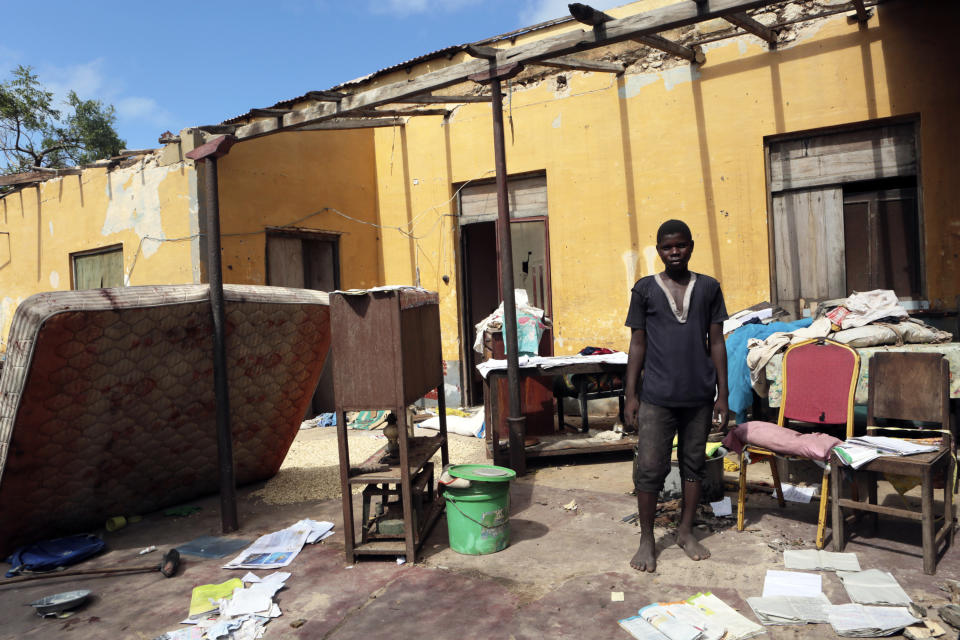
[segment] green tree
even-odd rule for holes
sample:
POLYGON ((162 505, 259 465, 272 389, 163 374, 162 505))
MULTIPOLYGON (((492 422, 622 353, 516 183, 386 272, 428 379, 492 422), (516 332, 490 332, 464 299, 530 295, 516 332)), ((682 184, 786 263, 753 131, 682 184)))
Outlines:
POLYGON ((0 151, 3 155, 4 164, 0 168, 1 173, 18 173, 38 167, 56 168, 87 163, 99 159, 117 155, 126 142, 119 138, 114 128, 116 118, 114 107, 95 100, 83 100, 73 91, 69 91, 65 110, 55 108, 53 93, 44 88, 29 67, 19 66, 12 73, 12 79, 0 83, 0 151))

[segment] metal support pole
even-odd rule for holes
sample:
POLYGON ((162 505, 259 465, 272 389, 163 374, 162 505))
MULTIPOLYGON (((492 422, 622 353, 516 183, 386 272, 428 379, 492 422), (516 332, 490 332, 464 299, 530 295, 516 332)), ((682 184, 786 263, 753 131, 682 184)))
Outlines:
MULTIPOLYGON (((497 228, 504 314, 503 330, 507 364, 507 381, 509 396, 509 455, 511 468, 519 475, 524 475, 526 464, 524 447, 525 431, 525 418, 522 412, 520 389, 518 343, 514 283, 512 247, 507 181, 502 103, 500 78, 495 76, 491 79, 493 122, 493 132, 498 212, 497 228)), ((499 435, 494 432, 493 437, 498 439, 499 435)))
POLYGON ((239 529, 237 510, 227 371, 225 325, 225 308, 223 290, 217 168, 217 158, 225 155, 236 140, 230 136, 223 136, 191 151, 186 157, 205 163, 204 200, 207 228, 208 261, 207 265, 213 329, 213 353, 214 387, 216 406, 216 428, 218 451, 219 482, 221 505, 221 527, 224 534, 239 529))

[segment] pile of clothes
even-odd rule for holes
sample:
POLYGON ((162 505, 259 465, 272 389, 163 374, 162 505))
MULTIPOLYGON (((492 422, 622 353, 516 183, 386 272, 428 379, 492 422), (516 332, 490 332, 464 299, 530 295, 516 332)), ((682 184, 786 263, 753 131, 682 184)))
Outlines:
POLYGON ((735 330, 727 339, 729 398, 730 410, 736 414, 738 423, 745 421, 747 409, 752 405, 752 389, 763 398, 767 395, 766 365, 776 355, 791 345, 805 340, 823 337, 857 348, 886 345, 950 342, 952 335, 910 317, 892 290, 875 290, 855 293, 838 304, 818 306, 814 317, 787 323, 775 322, 768 324, 746 324, 735 330))

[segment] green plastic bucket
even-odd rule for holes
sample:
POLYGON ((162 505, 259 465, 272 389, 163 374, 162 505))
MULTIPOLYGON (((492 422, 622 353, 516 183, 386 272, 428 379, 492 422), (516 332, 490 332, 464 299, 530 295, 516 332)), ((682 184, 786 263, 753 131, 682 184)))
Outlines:
POLYGON ((509 494, 510 482, 516 475, 514 471, 498 465, 452 465, 448 470, 451 476, 470 480, 471 486, 464 488, 445 487, 446 513, 450 546, 456 552, 469 555, 483 555, 497 552, 508 546, 510 537, 509 522, 509 494))

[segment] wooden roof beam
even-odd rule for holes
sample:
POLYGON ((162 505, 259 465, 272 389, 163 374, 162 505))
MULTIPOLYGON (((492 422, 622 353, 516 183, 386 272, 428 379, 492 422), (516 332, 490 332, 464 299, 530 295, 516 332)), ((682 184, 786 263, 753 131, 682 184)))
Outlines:
POLYGON ((745 13, 733 13, 722 16, 730 23, 766 41, 771 47, 775 47, 777 43, 777 36, 776 32, 750 17, 745 13))
POLYGON ((399 126, 404 126, 406 121, 402 118, 396 117, 389 117, 385 118, 371 118, 367 119, 347 118, 330 120, 308 124, 294 129, 300 131, 332 130, 356 129, 399 126))
POLYGON ((382 117, 386 116, 393 117, 404 117, 424 115, 431 116, 446 116, 450 114, 450 110, 444 109, 399 110, 360 109, 342 115, 342 117, 382 117))
POLYGON ((253 117, 276 117, 281 118, 285 115, 292 112, 292 109, 259 108, 250 109, 249 115, 253 117))
POLYGON ((425 95, 421 96, 413 96, 392 101, 398 104, 446 104, 469 103, 483 103, 492 101, 492 97, 485 95, 453 96, 431 95, 425 95))
POLYGON ((622 63, 617 63, 601 61, 587 60, 572 56, 563 56, 559 57, 541 60, 536 63, 543 66, 584 71, 592 71, 613 73, 618 75, 624 73, 625 65, 622 63))
POLYGON ((328 91, 308 91, 306 94, 306 98, 323 102, 341 102, 348 94, 342 92, 332 91, 328 91))
POLYGON ((0 186, 6 186, 35 183, 41 182, 63 176, 70 175, 81 175, 82 169, 78 168, 56 169, 38 167, 31 171, 16 174, 0 175, 0 186))
MULTIPOLYGON (((602 30, 576 30, 559 34, 507 49, 497 49, 495 63, 499 67, 515 63, 532 64, 542 60, 576 53, 644 36, 770 5, 783 0, 708 0, 703 4, 690 0, 682 0, 673 4, 604 23, 602 30)), ((490 71, 490 60, 468 60, 393 83, 377 86, 344 97, 338 111, 335 105, 324 102, 298 109, 277 120, 259 120, 240 127, 235 134, 241 140, 342 116, 345 112, 388 104, 409 97, 440 90, 466 81, 473 75, 490 71)))
POLYGON ((634 38, 634 41, 640 44, 663 51, 692 63, 701 64, 705 63, 705 55, 700 46, 689 47, 678 44, 658 35, 647 35, 634 38))
MULTIPOLYGON (((706 59, 700 47, 687 47, 673 42, 656 34, 650 34, 632 38, 637 42, 646 46, 660 50, 693 63, 702 64, 706 59)), ((573 3, 568 5, 571 15, 581 23, 597 27, 614 20, 612 16, 582 3, 573 3)))
POLYGON ((864 23, 870 19, 871 12, 866 9, 864 2, 864 0, 853 0, 854 9, 855 9, 858 22, 864 23))
POLYGON ((220 124, 216 125, 207 125, 196 127, 204 132, 215 135, 233 135, 241 125, 235 124, 220 124))

